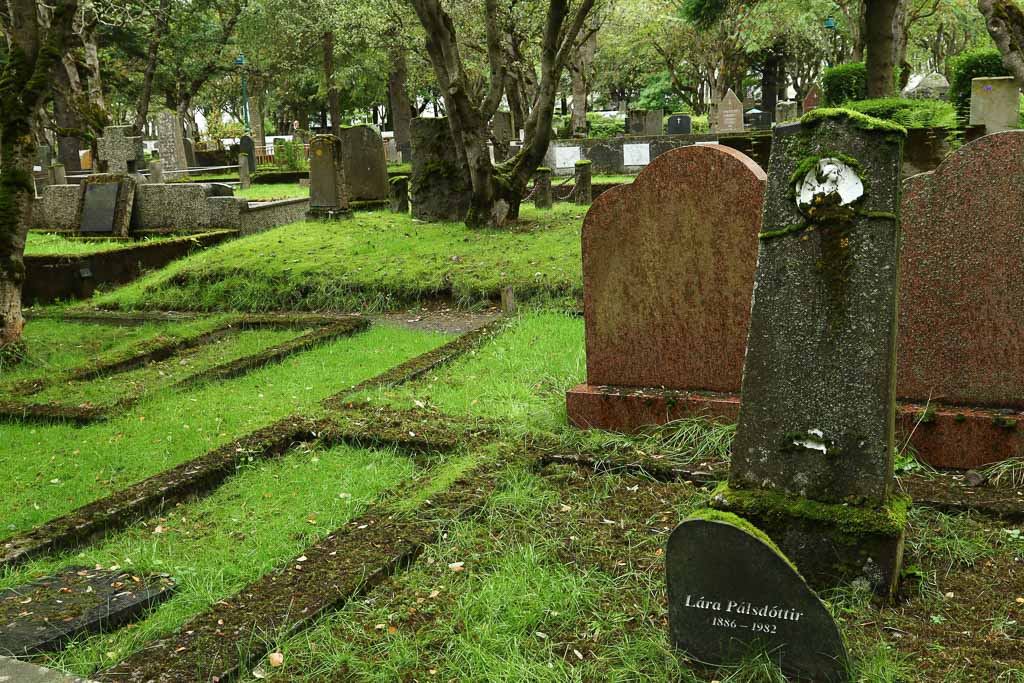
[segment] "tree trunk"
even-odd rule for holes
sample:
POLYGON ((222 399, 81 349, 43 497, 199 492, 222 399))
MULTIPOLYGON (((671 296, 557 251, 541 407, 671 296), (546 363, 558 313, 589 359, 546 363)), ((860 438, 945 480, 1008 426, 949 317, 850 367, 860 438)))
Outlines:
POLYGON ((572 114, 570 130, 574 137, 585 137, 587 133, 587 123, 586 116, 590 82, 590 72, 596 49, 596 33, 592 33, 577 49, 570 65, 572 88, 572 114))
POLYGON ((253 91, 250 95, 250 123, 252 135, 255 146, 260 147, 266 147, 266 141, 264 119, 264 103, 265 97, 262 85, 262 79, 256 77, 250 78, 250 86, 253 91))
POLYGON ((82 172, 79 151, 84 148, 82 137, 84 124, 75 108, 72 100, 74 92, 66 69, 59 67, 54 69, 54 77, 52 87, 52 91, 54 106, 54 119, 57 129, 57 141, 58 145, 57 158, 64 165, 66 173, 73 174, 82 172))
POLYGON ((762 97, 761 109, 769 113, 774 117, 777 101, 778 94, 780 65, 781 61, 780 57, 775 51, 769 51, 764 60, 761 85, 762 97))
POLYGON ((978 8, 986 20, 986 27, 993 41, 1001 53, 1004 66, 1020 83, 1024 83, 1024 14, 1012 0, 978 0, 978 8))
POLYGON ((340 96, 335 84, 334 63, 334 46, 335 38, 332 30, 323 34, 323 67, 330 119, 330 129, 332 134, 339 137, 341 115, 340 96))
POLYGON ((866 33, 865 42, 867 53, 867 99, 888 97, 893 93, 894 79, 894 20, 899 0, 865 0, 866 10, 866 33))
POLYGON ((146 66, 143 73, 142 91, 136 108, 135 129, 137 135, 145 135, 149 107, 152 95, 153 82, 157 64, 160 43, 168 24, 169 0, 160 0, 155 18, 154 28, 149 37, 146 66))
POLYGON ((407 147, 410 143, 410 133, 412 110, 407 90, 407 68, 405 52, 403 48, 395 48, 392 52, 392 66, 388 79, 388 93, 392 127, 397 148, 401 150, 407 147))

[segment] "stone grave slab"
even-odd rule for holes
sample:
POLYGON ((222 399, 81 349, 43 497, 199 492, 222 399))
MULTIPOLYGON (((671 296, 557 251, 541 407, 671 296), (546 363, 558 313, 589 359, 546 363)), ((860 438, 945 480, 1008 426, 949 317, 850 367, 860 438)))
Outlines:
POLYGON ((819 110, 823 113, 775 128, 742 383, 742 398, 727 490, 716 492, 714 506, 741 514, 776 540, 809 579, 821 584, 863 577, 882 595, 894 591, 901 563, 906 501, 893 499, 893 479, 900 169, 904 129, 843 110, 819 110), (852 513, 875 519, 852 533, 844 521, 852 513), (813 515, 804 504, 808 500, 826 513, 813 515))
POLYGON ((388 172, 383 140, 377 130, 367 124, 345 127, 340 130, 341 150, 342 159, 345 166, 345 174, 350 200, 379 200, 388 198, 388 172))
POLYGON ((692 131, 692 119, 689 115, 675 114, 669 117, 667 127, 667 133, 671 135, 674 134, 690 134, 692 131))
POLYGON ((349 218, 352 214, 349 204, 349 198, 344 166, 341 154, 341 142, 339 138, 330 134, 314 136, 310 143, 310 168, 309 172, 310 188, 310 206, 308 214, 311 218, 349 218))
POLYGON ((703 413, 719 400, 715 394, 740 386, 746 339, 734 331, 747 328, 756 260, 757 239, 765 190, 765 173, 753 160, 736 150, 718 145, 693 145, 670 150, 657 157, 630 183, 600 194, 585 217, 582 238, 587 366, 587 383, 567 392, 569 420, 578 427, 632 431, 644 425, 703 413), (684 351, 665 353, 674 348, 684 351))
POLYGON ((698 516, 682 522, 670 535, 665 556, 669 609, 670 634, 673 645, 698 661, 712 665, 735 664, 754 654, 765 655, 791 676, 823 683, 844 683, 850 680, 848 654, 838 628, 827 609, 786 557, 763 533, 732 514, 712 513, 706 520, 698 516))
POLYGON ((471 198, 471 183, 467 171, 458 160, 447 119, 416 117, 411 122, 412 158, 412 173, 410 179, 410 200, 414 218, 426 221, 460 221, 464 219, 469 209, 471 198))
POLYGON ((0 655, 0 683, 93 683, 89 679, 49 669, 24 661, 0 655))
POLYGON ((650 145, 645 143, 628 143, 623 145, 623 166, 647 166, 650 162, 650 145))
POLYGON ((744 132, 744 111, 743 104, 730 88, 717 107, 717 124, 716 132, 720 133, 737 132, 744 132))
POLYGON ((117 237, 128 237, 137 183, 134 178, 125 175, 105 174, 90 175, 82 181, 79 191, 79 233, 106 235, 117 237))
POLYGON ((167 576, 138 577, 117 568, 101 569, 79 566, 68 568, 58 574, 41 578, 31 583, 0 592, 0 654, 18 656, 38 652, 60 650, 69 639, 80 633, 97 633, 115 629, 140 617, 145 610, 167 599, 172 595, 175 583, 167 576))
POLYGON ((992 133, 1019 128, 1020 94, 1020 87, 1015 78, 1007 76, 1005 77, 973 78, 971 86, 970 114, 969 125, 984 125, 987 133, 992 133))
POLYGON ((137 160, 142 156, 142 137, 130 135, 135 130, 130 126, 106 126, 104 130, 103 137, 97 140, 97 146, 99 159, 107 164, 107 173, 122 174, 137 172, 137 160))
POLYGON ((574 168, 576 162, 582 159, 581 147, 577 146, 560 146, 555 148, 555 167, 558 169, 574 168))
POLYGON ((244 135, 240 138, 239 145, 239 153, 248 155, 246 161, 249 173, 255 173, 256 169, 256 149, 254 139, 249 135, 244 135))
POLYGON ((175 113, 165 109, 158 115, 158 147, 160 158, 163 163, 165 171, 183 170, 188 167, 186 159, 181 122, 175 113))
POLYGON ((797 119, 799 117, 798 106, 797 102, 788 100, 783 101, 779 101, 776 106, 776 112, 775 121, 779 123, 785 122, 797 119))

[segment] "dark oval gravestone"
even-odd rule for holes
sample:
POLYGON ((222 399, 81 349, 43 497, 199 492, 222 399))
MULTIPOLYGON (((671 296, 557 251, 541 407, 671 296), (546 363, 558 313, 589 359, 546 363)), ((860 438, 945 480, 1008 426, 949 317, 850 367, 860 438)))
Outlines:
POLYGON ((778 664, 786 674, 801 680, 829 683, 849 682, 849 657, 834 620, 791 563, 751 525, 733 514, 714 512, 714 518, 685 519, 670 535, 666 555, 670 634, 673 644, 697 661, 711 665, 734 664, 762 653, 778 664))

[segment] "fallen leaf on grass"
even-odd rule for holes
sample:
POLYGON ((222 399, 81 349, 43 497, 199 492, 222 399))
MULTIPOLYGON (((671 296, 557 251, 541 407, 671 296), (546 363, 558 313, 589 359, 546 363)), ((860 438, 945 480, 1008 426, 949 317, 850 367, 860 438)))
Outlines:
POLYGON ((268 660, 271 666, 275 668, 283 665, 284 659, 283 654, 279 651, 275 651, 268 656, 268 660))
POLYGON ((460 561, 459 562, 455 562, 448 564, 448 568, 454 571, 459 572, 464 571, 464 562, 460 561))

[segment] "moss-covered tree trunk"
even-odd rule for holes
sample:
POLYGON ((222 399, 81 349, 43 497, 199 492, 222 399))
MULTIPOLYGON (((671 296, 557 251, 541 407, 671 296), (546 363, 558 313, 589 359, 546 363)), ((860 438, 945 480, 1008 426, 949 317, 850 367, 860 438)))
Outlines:
POLYGON ((1015 77, 1020 83, 1024 84, 1024 14, 1013 0, 978 0, 978 9, 985 18, 987 30, 1002 56, 1003 62, 1009 73, 1015 77))
POLYGON ((60 0, 48 8, 39 0, 20 0, 7 3, 7 12, 0 18, 7 42, 6 59, 0 71, 0 353, 20 344, 24 323, 21 306, 21 293, 25 277, 24 244, 30 226, 34 191, 32 171, 37 152, 32 128, 34 116, 46 97, 54 68, 60 61, 77 5, 77 0, 60 0))

